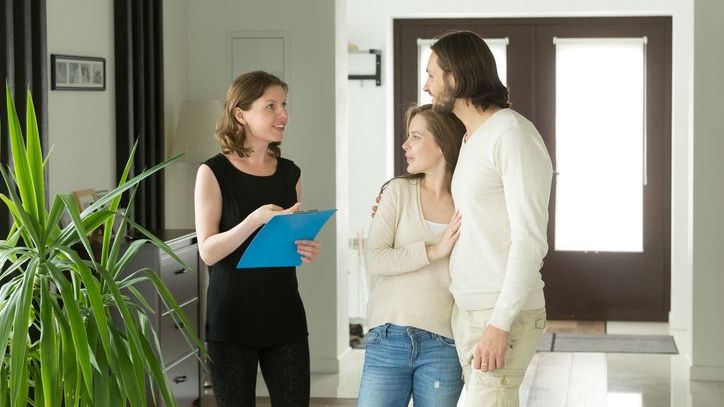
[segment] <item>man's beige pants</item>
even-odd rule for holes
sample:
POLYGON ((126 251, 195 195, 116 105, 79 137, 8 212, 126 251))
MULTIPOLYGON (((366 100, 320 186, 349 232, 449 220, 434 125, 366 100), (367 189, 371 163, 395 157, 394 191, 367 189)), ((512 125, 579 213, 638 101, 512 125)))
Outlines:
POLYGON ((493 310, 484 310, 466 311, 458 308, 457 303, 453 309, 452 320, 452 327, 458 355, 462 367, 466 389, 463 407, 519 407, 519 388, 523 380, 525 372, 536 350, 540 338, 544 331, 546 324, 546 313, 544 308, 533 310, 522 310, 510 327, 508 348, 504 357, 504 368, 488 372, 472 369, 473 355, 477 344, 481 337, 493 310))

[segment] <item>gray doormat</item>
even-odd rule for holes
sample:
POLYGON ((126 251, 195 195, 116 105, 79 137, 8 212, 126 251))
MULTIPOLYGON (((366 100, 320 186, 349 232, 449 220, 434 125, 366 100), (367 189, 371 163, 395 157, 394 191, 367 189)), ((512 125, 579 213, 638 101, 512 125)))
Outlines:
POLYGON ((679 354, 676 345, 672 336, 668 335, 615 335, 611 334, 599 335, 584 335, 560 333, 545 333, 539 342, 538 352, 584 352, 607 353, 679 354))

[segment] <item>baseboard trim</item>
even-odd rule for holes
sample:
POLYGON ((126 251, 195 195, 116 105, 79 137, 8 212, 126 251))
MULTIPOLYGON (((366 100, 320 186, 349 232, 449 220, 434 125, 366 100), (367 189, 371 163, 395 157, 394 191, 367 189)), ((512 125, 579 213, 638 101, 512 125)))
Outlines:
POLYGON ((675 313, 669 312, 669 329, 672 330, 682 331, 683 330, 688 330, 688 326, 685 325, 683 320, 678 318, 677 317, 675 313))
POLYGON ((707 381, 724 382, 724 366, 710 366, 694 365, 690 367, 690 380, 707 381))
POLYGON ((310 361, 310 369, 312 373, 337 373, 339 370, 339 360, 335 358, 312 358, 310 361))
POLYGON ((310 363, 310 371, 313 373, 338 373, 340 369, 341 362, 350 354, 351 348, 347 348, 341 355, 336 358, 311 358, 310 363))

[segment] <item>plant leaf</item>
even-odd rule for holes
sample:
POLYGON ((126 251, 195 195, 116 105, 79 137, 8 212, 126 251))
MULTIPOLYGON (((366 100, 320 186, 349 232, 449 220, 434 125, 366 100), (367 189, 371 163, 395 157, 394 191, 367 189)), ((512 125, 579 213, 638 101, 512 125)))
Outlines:
POLYGON ((55 406, 61 403, 55 399, 58 378, 61 378, 60 373, 58 359, 59 352, 58 351, 57 334, 54 321, 53 313, 52 298, 46 276, 40 276, 40 311, 41 327, 40 350, 40 371, 42 378, 42 390, 46 406, 55 406))
POLYGON ((125 300, 116 283, 110 275, 108 271, 103 268, 99 268, 98 271, 105 282, 107 287, 113 297, 116 306, 121 315, 128 340, 132 358, 140 363, 133 363, 135 371, 136 377, 139 387, 143 387, 144 383, 143 370, 143 365, 147 364, 144 360, 141 342, 142 338, 135 320, 129 310, 125 300))
MULTIPOLYGON (((14 315, 17 299, 20 295, 20 290, 13 290, 9 297, 8 301, 0 309, 0 355, 4 355, 0 359, 0 370, 5 369, 5 359, 6 349, 8 345, 8 341, 11 330, 13 319, 10 317, 14 315)), ((5 380, 3 377, 3 383, 5 380)))
POLYGON ((37 213, 35 218, 40 225, 45 224, 45 196, 44 175, 42 151, 36 115, 31 92, 28 87, 26 102, 26 137, 28 166, 34 193, 34 200, 37 213))
POLYGON ((10 349, 11 367, 10 371, 11 375, 11 387, 15 393, 13 400, 13 404, 18 406, 25 405, 28 393, 28 374, 26 361, 28 337, 27 332, 30 322, 29 317, 33 299, 33 292, 38 262, 36 258, 29 262, 28 268, 24 271, 23 282, 20 288, 20 295, 15 307, 15 313, 13 327, 13 337, 10 349))
MULTIPOLYGON (((101 263, 107 267, 106 262, 108 258, 108 251, 115 217, 106 222, 102 244, 102 250, 101 263)), ((137 138, 129 154, 129 157, 119 180, 118 187, 125 183, 133 165, 134 156, 139 142, 137 138)), ((122 198, 122 194, 118 194, 110 201, 109 210, 115 213, 117 213, 121 198, 122 198)))
POLYGON ((4 270, 0 275, 0 281, 10 277, 18 268, 22 266, 23 262, 29 258, 30 256, 28 249, 23 247, 18 247, 16 248, 6 249, 2 251, 2 255, 0 255, 0 269, 4 270), (6 268, 6 263, 9 259, 12 263, 12 266, 6 268))
POLYGON ((7 379, 9 376, 8 369, 7 365, 0 365, 0 376, 4 380, 0 380, 0 407, 5 407, 9 406, 10 400, 10 394, 9 390, 7 386, 7 379))
POLYGON ((107 356, 104 356, 99 363, 99 372, 94 375, 93 385, 94 389, 92 401, 93 401, 93 405, 106 406, 112 405, 110 397, 111 387, 112 386, 110 366, 104 362, 107 356))
MULTIPOLYGON (((74 199, 68 194, 58 195, 63 202, 72 220, 73 232, 79 239, 89 256, 93 264, 96 264, 95 258, 87 235, 89 231, 85 230, 85 226, 81 219, 81 215, 74 199)), ((69 242, 63 242, 63 244, 69 244, 69 242)))
POLYGON ((88 268, 75 252, 66 249, 62 251, 74 264, 74 268, 79 275, 85 287, 86 295, 90 303, 93 310, 93 317, 106 357, 110 356, 110 336, 108 315, 104 305, 98 280, 93 276, 88 268))
MULTIPOLYGON (((0 193, 0 198, 6 205, 13 218, 13 219, 25 241, 27 246, 34 247, 40 247, 40 241, 34 223, 22 206, 16 205, 15 201, 0 193)), ((0 165, 0 171, 4 173, 4 169, 0 165)), ((14 191, 10 191, 12 196, 14 195, 14 191)))
POLYGON ((78 363, 75 354, 75 350, 70 327, 65 314, 57 303, 52 303, 54 313, 60 329, 60 335, 61 339, 59 348, 61 356, 61 368, 64 392, 63 391, 64 406, 76 406, 78 398, 80 397, 78 374, 78 363))
POLYGON ((118 373, 122 384, 123 394, 131 401, 131 405, 136 406, 142 404, 145 397, 136 379, 133 364, 129 356, 130 352, 130 346, 117 330, 112 330, 113 357, 117 359, 119 370, 115 373, 118 373))
POLYGON ((194 272, 194 270, 185 263, 168 245, 146 229, 129 218, 128 217, 128 222, 137 230, 139 231, 149 240, 157 247, 162 250, 173 259, 187 271, 190 272, 194 272))
POLYGON ((125 288, 132 293, 138 303, 139 303, 146 314, 153 314, 154 310, 139 291, 136 287, 129 286, 125 288))
MULTIPOLYGON (((125 213, 120 223, 118 232, 114 240, 109 254, 107 260, 107 267, 106 267, 114 278, 117 276, 120 271, 117 262, 118 257, 122 246, 125 241, 125 236, 128 223, 125 213)), ((128 203, 128 207, 132 207, 135 196, 139 186, 138 183, 131 191, 128 203)))
POLYGON ((157 273, 150 269, 146 269, 146 276, 151 280, 174 320, 179 321, 184 325, 181 331, 187 343, 193 348, 198 348, 201 354, 200 360, 205 367, 205 361, 208 357, 204 345, 199 338, 196 333, 192 330, 190 322, 185 314, 178 304, 168 288, 157 273))
POLYGON ((131 242, 131 243, 120 258, 116 262, 114 270, 114 278, 121 274, 128 264, 132 261, 135 256, 148 242, 148 240, 142 239, 138 239, 131 242))
POLYGON ((68 281, 62 273, 49 264, 49 268, 55 284, 59 288, 63 301, 64 318, 67 318, 78 364, 84 380, 85 387, 89 395, 93 394, 92 387, 92 375, 90 356, 90 351, 88 345, 88 340, 84 324, 71 286, 68 281))
POLYGON ((144 335, 141 335, 140 339, 145 358, 146 365, 153 380, 157 385, 163 398, 163 400, 166 406, 173 407, 177 406, 175 398, 172 395, 168 386, 167 378, 162 369, 158 359, 154 353, 147 339, 144 335))
POLYGON ((64 207, 62 199, 56 195, 51 206, 51 208, 46 224, 45 236, 47 237, 51 236, 55 233, 60 233, 60 228, 58 224, 63 214, 63 209, 64 207))
POLYGON ((14 173, 17 185, 22 201, 22 205, 37 221, 37 216, 38 210, 35 198, 34 187, 29 167, 28 158, 17 114, 9 85, 6 84, 6 94, 9 137, 11 148, 14 167, 14 173))

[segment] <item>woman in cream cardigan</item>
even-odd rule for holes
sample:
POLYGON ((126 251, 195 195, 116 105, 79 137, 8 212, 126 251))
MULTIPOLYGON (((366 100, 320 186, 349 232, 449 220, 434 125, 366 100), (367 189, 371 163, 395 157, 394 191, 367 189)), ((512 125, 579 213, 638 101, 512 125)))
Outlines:
POLYGON ((455 210, 450 190, 450 184, 465 128, 454 115, 434 112, 429 104, 409 109, 406 116, 407 137, 402 147, 405 152, 408 175, 392 179, 383 186, 384 194, 371 225, 366 252, 367 269, 374 279, 367 309, 368 324, 371 328, 366 339, 366 352, 358 405, 362 407, 406 407, 412 395, 415 406, 455 406, 463 386, 461 369, 456 352, 450 324, 453 301, 449 288, 448 256, 458 236, 461 219, 455 210))

